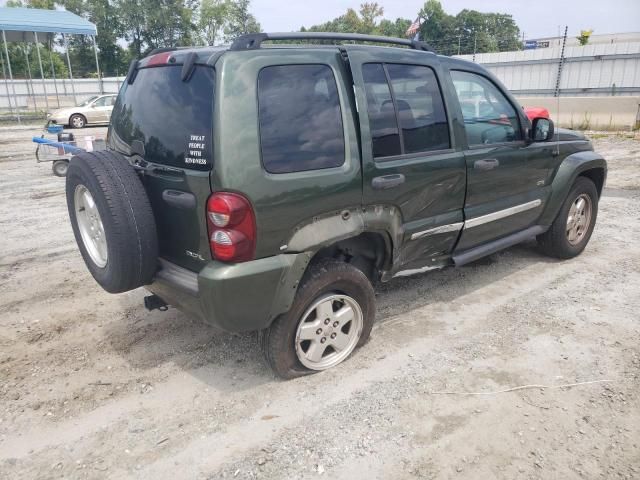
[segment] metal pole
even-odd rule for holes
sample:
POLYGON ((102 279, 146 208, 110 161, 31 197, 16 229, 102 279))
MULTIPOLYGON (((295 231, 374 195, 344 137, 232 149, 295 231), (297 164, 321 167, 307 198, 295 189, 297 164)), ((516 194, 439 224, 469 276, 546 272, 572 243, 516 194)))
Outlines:
POLYGON ((17 98, 15 89, 15 85, 13 79, 10 61, 9 57, 7 44, 5 31, 3 29, 2 34, 4 46, 4 49, 7 61, 7 65, 13 93, 14 99, 14 103, 16 107, 16 114, 18 123, 22 123, 21 122, 19 111, 19 106, 17 102, 17 98))
POLYGON ((477 61, 476 60, 476 56, 477 42, 477 33, 474 32, 474 47, 473 58, 473 62, 477 61))
POLYGON ((73 79, 70 59, 69 55, 69 51, 67 39, 65 34, 62 34, 64 43, 67 62, 68 66, 69 74, 69 78, 71 82, 72 91, 74 100, 74 104, 77 105, 77 102, 75 90, 73 79))
POLYGON ((34 110, 37 111, 37 106, 35 90, 33 84, 32 75, 30 67, 29 55, 28 54, 27 46, 25 44, 24 51, 26 63, 26 67, 29 81, 28 86, 30 85, 31 90, 33 98, 34 106, 34 110))
POLYGON ((53 49, 52 40, 49 46, 49 55, 50 59, 51 71, 54 82, 54 87, 56 95, 57 107, 60 108, 59 95, 57 85, 55 70, 53 60, 53 49))
POLYGON ((34 32, 34 36, 36 44, 37 55, 38 59, 42 82, 45 97, 45 101, 46 109, 45 116, 50 111, 49 107, 47 90, 46 89, 46 84, 44 76, 44 72, 42 64, 40 52, 39 47, 39 43, 38 39, 37 32, 34 32))
POLYGON ((456 54, 460 55, 461 47, 461 35, 459 35, 458 42, 458 53, 456 54))
POLYGON ((555 98, 560 96, 560 84, 564 61, 564 52, 567 38, 568 26, 565 26, 564 36, 563 37, 561 50, 557 73, 556 84, 554 94, 555 98))
POLYGON ((6 93, 7 95, 7 99, 11 116, 13 116, 13 108, 10 96, 8 84, 6 74, 4 56, 0 54, 0 60, 2 60, 2 70, 6 93))
POLYGON ((104 90, 99 64, 97 46, 96 42, 95 37, 93 34, 91 37, 92 39, 95 57, 96 64, 99 83, 100 91, 101 94, 104 94, 104 90))

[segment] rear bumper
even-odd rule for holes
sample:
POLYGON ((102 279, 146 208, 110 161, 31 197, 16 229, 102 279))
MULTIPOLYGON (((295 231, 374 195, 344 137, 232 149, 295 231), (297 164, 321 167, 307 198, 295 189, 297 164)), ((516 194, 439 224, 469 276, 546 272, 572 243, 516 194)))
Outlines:
POLYGON ((145 287, 163 299, 167 303, 187 313, 198 316, 207 323, 228 332, 240 332, 264 329, 279 315, 288 311, 292 304, 300 280, 312 255, 305 253, 299 254, 285 254, 237 264, 228 264, 211 261, 198 274, 161 259, 161 268, 156 275, 152 284, 145 287))

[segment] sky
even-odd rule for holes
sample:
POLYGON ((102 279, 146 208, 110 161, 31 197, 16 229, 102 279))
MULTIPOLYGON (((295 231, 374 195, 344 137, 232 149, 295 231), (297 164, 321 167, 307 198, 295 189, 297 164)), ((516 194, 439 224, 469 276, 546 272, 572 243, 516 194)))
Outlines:
MULTIPOLYGON (((633 32, 640 32, 640 0, 440 0, 445 12, 454 15, 464 8, 487 12, 497 12, 511 14, 527 38, 532 38, 558 35, 558 26, 569 25, 569 35, 577 35, 581 29, 593 28, 595 34, 633 32)), ((358 9, 363 0, 251 0, 251 11, 261 24, 263 31, 296 31, 303 25, 307 27, 328 21, 342 14, 349 8, 358 9)), ((399 17, 415 19, 425 0, 376 0, 384 9, 386 18, 394 20, 399 17)))
MULTIPOLYGON (((640 32, 640 0, 440 0, 446 13, 454 15, 464 8, 488 12, 510 13, 527 39, 534 39, 538 37, 557 36, 560 28, 569 25, 569 35, 577 35, 581 29, 593 29, 595 34, 631 32, 640 32)), ((263 31, 279 32, 296 31, 302 26, 310 26, 328 21, 342 14, 349 8, 358 9, 361 2, 374 0, 251 0, 251 11, 262 25, 263 31)), ((376 0, 384 9, 386 18, 394 20, 399 17, 414 19, 426 0, 376 0)), ((0 6, 4 6, 7 0, 0 0, 0 6)))

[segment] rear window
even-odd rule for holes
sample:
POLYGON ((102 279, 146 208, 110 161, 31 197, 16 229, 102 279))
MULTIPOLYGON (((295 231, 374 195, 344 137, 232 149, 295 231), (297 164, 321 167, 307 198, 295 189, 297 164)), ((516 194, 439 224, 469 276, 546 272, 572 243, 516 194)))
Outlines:
POLYGON ((259 72, 258 83, 259 119, 262 159, 265 169, 271 173, 283 173, 339 167, 345 160, 345 149, 342 118, 336 81, 332 69, 325 65, 288 65, 266 67, 259 72))
POLYGON ((186 83, 181 80, 182 65, 140 69, 132 85, 125 83, 120 92, 111 117, 110 145, 118 150, 130 150, 136 140, 144 146, 145 160, 174 167, 207 170, 212 166, 212 121, 214 94, 214 71, 211 67, 196 66, 194 73, 186 83))

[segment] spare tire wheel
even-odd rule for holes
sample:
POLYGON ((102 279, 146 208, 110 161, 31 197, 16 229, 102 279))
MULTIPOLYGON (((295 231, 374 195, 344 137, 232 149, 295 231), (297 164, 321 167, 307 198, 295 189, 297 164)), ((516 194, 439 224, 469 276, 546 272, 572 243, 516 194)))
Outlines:
POLYGON ((157 268, 158 256, 158 243, 155 222, 150 203, 138 174, 122 155, 111 151, 82 152, 71 159, 66 176, 66 196, 69 215, 75 238, 86 265, 97 282, 108 292, 117 293, 128 291, 150 283, 157 268))

